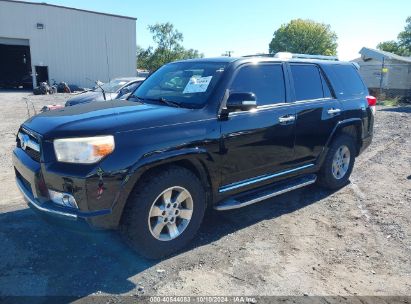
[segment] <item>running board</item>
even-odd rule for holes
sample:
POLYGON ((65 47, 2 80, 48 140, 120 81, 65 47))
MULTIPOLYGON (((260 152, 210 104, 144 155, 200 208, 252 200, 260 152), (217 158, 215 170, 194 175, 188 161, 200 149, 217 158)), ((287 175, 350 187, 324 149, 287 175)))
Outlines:
POLYGON ((235 209, 247 206, 270 198, 314 183, 316 182, 317 177, 315 174, 311 174, 299 178, 295 178, 291 180, 286 181, 267 187, 260 191, 256 192, 248 192, 239 196, 224 201, 214 206, 214 209, 221 211, 235 209))

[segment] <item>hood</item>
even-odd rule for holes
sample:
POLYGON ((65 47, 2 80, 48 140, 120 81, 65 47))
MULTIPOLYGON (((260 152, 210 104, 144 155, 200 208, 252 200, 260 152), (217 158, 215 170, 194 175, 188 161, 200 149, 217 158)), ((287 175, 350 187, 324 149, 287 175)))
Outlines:
MULTIPOLYGON (((100 91, 88 91, 79 94, 67 100, 66 104, 64 105, 69 106, 71 106, 83 103, 87 103, 95 101, 104 101, 104 97, 102 92, 100 91)), ((116 98, 117 94, 118 93, 106 93, 106 100, 111 100, 116 98)))
POLYGON ((165 105, 145 104, 123 100, 115 100, 111 101, 82 104, 57 110, 45 112, 32 117, 25 122, 23 126, 43 136, 44 139, 50 139, 62 137, 72 137, 91 136, 107 134, 113 134, 119 132, 128 131, 185 122, 194 120, 196 115, 192 115, 195 110, 191 109, 170 107, 165 105))

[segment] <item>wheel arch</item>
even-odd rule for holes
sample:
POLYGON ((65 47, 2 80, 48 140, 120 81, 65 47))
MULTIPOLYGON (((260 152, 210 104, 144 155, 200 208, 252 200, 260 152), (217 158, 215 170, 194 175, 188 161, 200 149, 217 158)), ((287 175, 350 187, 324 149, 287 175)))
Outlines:
POLYGON ((141 159, 130 171, 115 203, 112 209, 112 218, 113 224, 117 227, 120 222, 125 206, 131 193, 135 187, 141 180, 150 175, 163 170, 171 166, 177 166, 182 167, 191 171, 199 178, 205 189, 207 206, 211 205, 213 201, 213 189, 218 186, 212 182, 216 180, 216 171, 211 169, 208 164, 211 158, 207 151, 195 148, 182 151, 159 152, 141 159))
POLYGON ((354 120, 349 120, 343 121, 339 124, 337 126, 334 133, 327 143, 327 148, 329 147, 333 140, 342 134, 346 134, 354 138, 355 142, 356 152, 356 156, 358 156, 362 143, 362 123, 361 119, 352 119, 354 120))
POLYGON ((341 121, 335 126, 328 139, 320 156, 317 164, 319 169, 321 167, 324 160, 333 141, 336 138, 342 134, 346 134, 353 137, 355 141, 356 153, 355 157, 359 155, 362 143, 362 120, 359 118, 352 118, 354 119, 349 119, 341 121))

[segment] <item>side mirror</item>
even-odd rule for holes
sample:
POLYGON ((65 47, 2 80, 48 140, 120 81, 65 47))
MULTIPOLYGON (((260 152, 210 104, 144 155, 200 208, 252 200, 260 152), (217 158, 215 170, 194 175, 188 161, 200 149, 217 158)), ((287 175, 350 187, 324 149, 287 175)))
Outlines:
POLYGON ((227 110, 231 112, 232 111, 247 111, 253 109, 257 107, 257 102, 255 94, 251 92, 243 93, 236 93, 236 92, 230 94, 228 99, 226 103, 227 110))

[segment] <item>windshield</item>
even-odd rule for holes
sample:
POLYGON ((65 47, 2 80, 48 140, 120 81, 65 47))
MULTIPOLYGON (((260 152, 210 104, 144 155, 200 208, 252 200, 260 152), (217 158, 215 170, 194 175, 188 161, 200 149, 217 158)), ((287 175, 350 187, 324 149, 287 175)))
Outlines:
MULTIPOLYGON (((111 93, 115 93, 116 92, 123 86, 127 83, 127 81, 118 79, 114 79, 108 83, 105 83, 101 85, 105 92, 111 93)), ((97 90, 101 90, 98 86, 96 89, 97 90)))
POLYGON ((165 65, 158 70, 140 85, 127 100, 148 102, 153 101, 169 101, 184 107, 200 108, 206 103, 208 98, 221 76, 227 63, 203 62, 178 62, 165 65))

